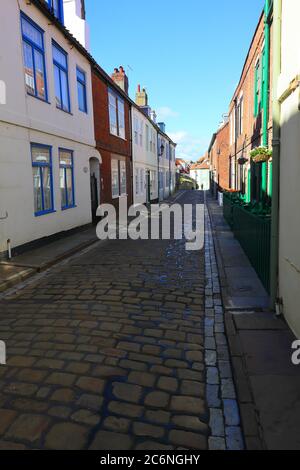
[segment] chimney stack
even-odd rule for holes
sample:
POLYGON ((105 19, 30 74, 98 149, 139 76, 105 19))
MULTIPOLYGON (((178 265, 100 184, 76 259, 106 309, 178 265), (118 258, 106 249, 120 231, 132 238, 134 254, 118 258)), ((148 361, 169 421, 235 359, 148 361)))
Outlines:
POLYGON ((117 68, 114 69, 114 72, 111 77, 114 82, 128 95, 129 87, 129 81, 124 69, 123 66, 120 66, 119 69, 117 68))
POLYGON ((141 107, 147 107, 148 105, 148 96, 145 88, 142 89, 142 91, 141 91, 141 87, 139 84, 138 87, 136 95, 136 104, 141 107))

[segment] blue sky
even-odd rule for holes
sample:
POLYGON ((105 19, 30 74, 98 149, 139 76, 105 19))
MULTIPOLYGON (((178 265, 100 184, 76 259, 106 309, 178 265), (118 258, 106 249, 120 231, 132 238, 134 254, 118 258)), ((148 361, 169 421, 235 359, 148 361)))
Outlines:
POLYGON ((117 66, 123 65, 128 73, 130 82, 130 95, 134 100, 137 84, 147 88, 150 106, 157 111, 159 120, 165 121, 167 133, 178 143, 177 156, 193 160, 198 159, 206 150, 213 133, 217 128, 223 113, 227 113, 230 100, 239 80, 242 67, 253 35, 264 4, 264 0, 216 0, 212 1, 196 0, 153 0, 149 2, 137 0, 107 2, 102 0, 86 0, 87 19, 91 30, 91 53, 108 74, 117 66))

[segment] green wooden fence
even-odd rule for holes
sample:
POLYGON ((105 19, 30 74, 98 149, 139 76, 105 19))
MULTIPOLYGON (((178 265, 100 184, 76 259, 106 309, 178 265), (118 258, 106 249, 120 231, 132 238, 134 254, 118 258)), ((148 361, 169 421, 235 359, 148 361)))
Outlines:
POLYGON ((271 226, 271 216, 254 214, 245 208, 230 196, 224 193, 224 217, 231 228, 235 236, 240 243, 268 293, 270 289, 270 248, 271 226))

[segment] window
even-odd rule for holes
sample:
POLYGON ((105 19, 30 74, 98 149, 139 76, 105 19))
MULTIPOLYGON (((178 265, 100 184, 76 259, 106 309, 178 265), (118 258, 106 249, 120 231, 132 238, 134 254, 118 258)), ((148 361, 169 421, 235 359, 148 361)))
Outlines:
POLYGON ((143 194, 144 194, 145 185, 144 170, 142 169, 140 169, 140 193, 143 194))
POLYGON ((68 69, 68 60, 67 53, 60 48, 57 44, 53 42, 52 46, 53 54, 54 76, 55 85, 56 103, 57 108, 70 113, 70 96, 69 92, 68 69))
POLYGON ((149 131, 149 127, 146 123, 146 150, 149 151, 150 147, 150 138, 149 131))
POLYGON ((121 160, 113 159, 111 163, 112 179, 112 197, 115 198, 127 194, 127 183, 126 166, 126 162, 121 160))
POLYGON ((109 97, 109 108, 110 130, 111 134, 115 135, 121 138, 125 139, 125 107, 124 100, 110 89, 109 89, 108 93, 109 97))
POLYGON ((74 207, 75 203, 74 192, 74 179, 73 156, 73 152, 69 150, 59 149, 59 157, 60 179, 61 205, 62 209, 66 209, 74 207))
POLYGON ((86 76, 85 72, 84 72, 77 67, 76 71, 77 75, 77 84, 78 100, 78 104, 79 110, 85 113, 87 113, 87 93, 86 80, 86 76))
POLYGON ((136 145, 138 145, 139 129, 139 121, 135 116, 134 121, 134 141, 136 145))
POLYGON ((142 148, 143 144, 143 123, 144 122, 140 121, 139 130, 139 135, 140 145, 142 148))
POLYGON ((62 0, 46 0, 46 2, 49 8, 57 19, 63 23, 64 22, 63 13, 63 4, 62 0))
POLYGON ((241 96, 236 106, 236 120, 235 118, 236 126, 236 138, 237 138, 242 134, 243 130, 243 96, 241 96))
POLYGON ((53 203, 53 191, 52 170, 51 147, 37 144, 32 144, 31 147, 33 179, 34 193, 34 211, 36 216, 42 215, 53 211, 54 204, 53 203))
POLYGON ((126 165, 125 161, 120 161, 120 180, 121 194, 119 195, 126 195, 127 193, 127 184, 126 169, 126 165))
POLYGON ((135 171, 135 181, 136 195, 139 195, 139 171, 137 168, 135 171))
POLYGON ((151 190, 154 191, 155 191, 156 187, 156 171, 151 170, 150 173, 150 180, 151 190))
POLYGON ((170 147, 168 141, 166 144, 166 159, 168 160, 170 159, 169 150, 170 152, 170 147))
POLYGON ((254 114, 255 118, 259 113, 260 111, 261 99, 261 63, 259 59, 255 67, 254 82, 254 114))
POLYGON ((154 130, 152 130, 152 139, 153 153, 156 154, 156 134, 154 130))
POLYGON ((43 31, 33 22, 22 14, 21 19, 23 46, 25 81, 27 93, 31 95, 46 101, 47 99, 46 71, 45 66, 45 57, 43 31))

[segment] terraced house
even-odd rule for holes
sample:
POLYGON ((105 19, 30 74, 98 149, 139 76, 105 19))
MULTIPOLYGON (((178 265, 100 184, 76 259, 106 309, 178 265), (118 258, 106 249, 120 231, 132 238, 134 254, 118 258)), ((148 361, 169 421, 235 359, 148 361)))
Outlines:
POLYGON ((265 5, 252 40, 242 71, 239 83, 230 102, 228 117, 228 125, 223 126, 213 137, 209 150, 210 157, 212 190, 216 196, 219 191, 224 191, 224 215, 260 277, 266 289, 270 291, 270 251, 272 190, 273 186, 272 167, 272 137, 273 133, 272 102, 273 6, 273 0, 266 0, 265 5))
POLYGON ((95 165, 99 168, 101 158, 95 147, 94 124, 90 61, 85 49, 64 27, 64 5, 62 0, 31 0, 3 0, 1 4, 5 17, 0 32, 0 61, 1 79, 5 86, 5 99, 0 107, 0 253, 5 254, 9 243, 15 251, 31 242, 90 223, 92 219, 92 207, 90 181, 95 165))
POLYGON ((158 131, 156 123, 156 115, 154 110, 153 112, 148 104, 148 96, 145 89, 142 90, 139 84, 136 95, 136 106, 132 107, 133 146, 133 173, 134 177, 133 182, 134 198, 134 202, 144 204, 158 201, 158 151, 157 147, 158 135, 158 131))

